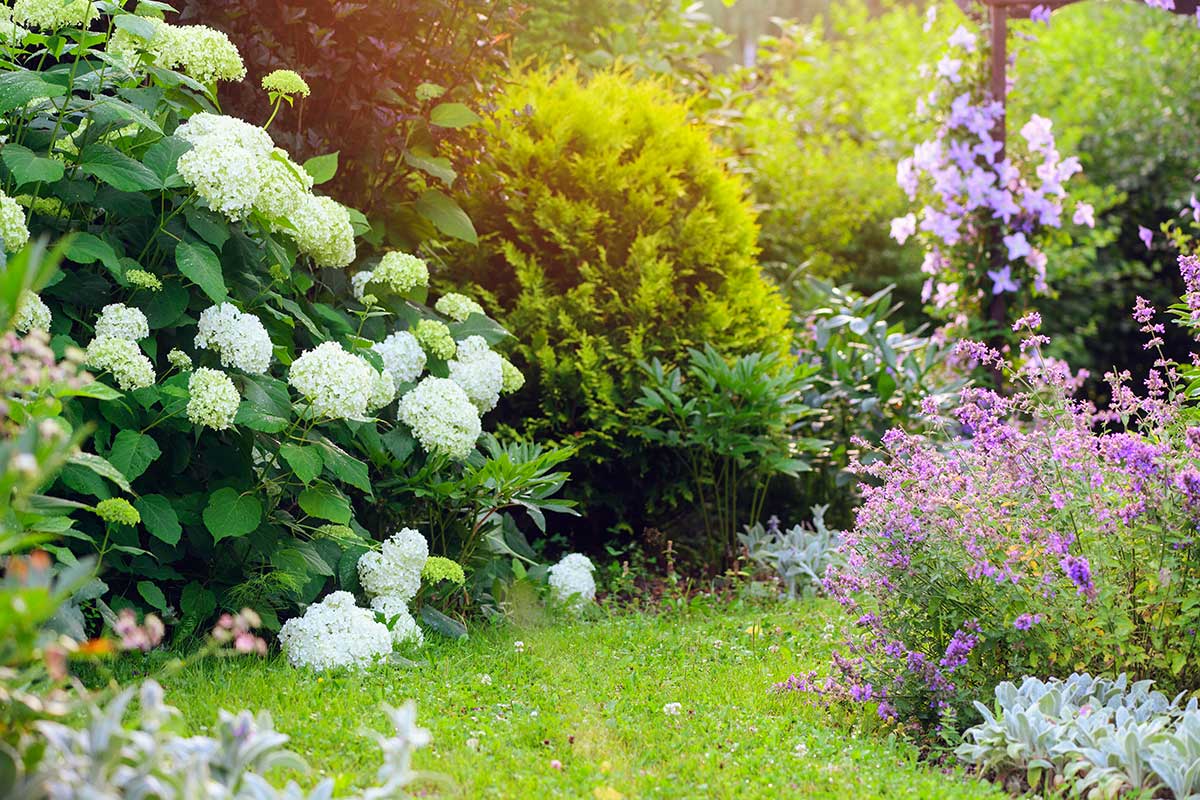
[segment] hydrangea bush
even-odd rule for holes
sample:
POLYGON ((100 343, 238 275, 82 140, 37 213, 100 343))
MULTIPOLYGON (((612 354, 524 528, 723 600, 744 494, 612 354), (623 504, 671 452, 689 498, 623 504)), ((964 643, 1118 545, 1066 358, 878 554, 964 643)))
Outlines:
MULTIPOLYGON (((442 298, 446 317, 428 306, 428 269, 420 257, 394 251, 375 259, 357 250, 357 236, 367 230, 363 216, 319 191, 335 172, 335 158, 294 161, 265 128, 220 113, 216 88, 245 76, 241 55, 225 35, 203 26, 180 26, 164 18, 159 6, 30 0, 12 8, 18 25, 0 73, 3 151, 0 155, 0 233, 10 254, 32 235, 64 236, 66 260, 43 292, 25 295, 16 316, 20 326, 48 331, 55 354, 79 351, 98 380, 90 391, 66 399, 60 416, 98 455, 86 463, 66 465, 55 491, 86 505, 128 494, 137 518, 75 520, 65 531, 71 546, 54 545, 57 557, 67 561, 93 551, 102 555, 113 607, 137 604, 156 610, 188 633, 221 608, 254 607, 274 629, 280 612, 310 602, 328 588, 358 589, 356 564, 375 535, 427 517, 431 483, 453 490, 465 470, 485 467, 489 458, 476 450, 484 415, 501 392, 519 385, 507 360, 492 349, 508 335, 464 295, 442 298), (385 493, 376 493, 380 475, 395 480, 385 493)), ((266 109, 300 86, 277 77, 261 94, 266 109)), ((457 557, 461 542, 442 539, 443 553, 457 557)))
MULTIPOLYGON (((865 502, 843 544, 846 565, 830 570, 824 585, 852 612, 858 628, 835 657, 834 675, 795 676, 790 685, 825 695, 877 702, 881 715, 925 723, 971 709, 970 701, 1004 679, 1065 669, 1128 674, 1135 679, 1154 679, 1167 690, 1195 687, 1200 673, 1196 516, 1200 469, 1200 426, 1179 366, 1162 357, 1145 380, 1144 394, 1133 391, 1128 373, 1109 373, 1113 401, 1104 412, 1072 396, 1079 377, 1041 353, 1040 319, 1033 313, 1018 321, 1025 358, 1011 365, 985 345, 964 341, 959 355, 1001 370, 1022 390, 1006 396, 981 388, 966 388, 947 417, 930 401, 924 408, 930 428, 920 435, 893 429, 883 440, 885 459, 860 465, 865 502)), ((1165 326, 1140 298, 1133 312, 1155 350, 1165 326)), ((1191 286, 1200 278, 1200 259, 1189 256, 1180 259, 1191 286)), ((1182 312, 1182 321, 1195 331, 1190 313, 1182 312)))

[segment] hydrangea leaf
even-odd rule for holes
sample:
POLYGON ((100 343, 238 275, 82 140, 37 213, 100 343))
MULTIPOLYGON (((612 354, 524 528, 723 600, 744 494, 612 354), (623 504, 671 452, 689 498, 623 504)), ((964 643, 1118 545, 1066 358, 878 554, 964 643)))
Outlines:
POLYGON ((147 150, 143 158, 143 163, 152 170, 159 179, 163 189, 178 188, 186 185, 186 181, 179 175, 177 168, 180 156, 191 148, 190 144, 184 140, 173 136, 169 136, 159 140, 147 150))
POLYGON ((304 163, 303 168, 313 179, 314 185, 320 185, 333 179, 337 173, 339 153, 335 152, 310 158, 304 163))
POLYGON ((455 201, 443 193, 435 189, 430 189, 423 193, 415 204, 416 211, 431 222, 444 234, 473 244, 479 243, 477 233, 469 217, 455 201))
POLYGON ((167 610, 167 604, 165 596, 161 589, 151 581, 144 580, 137 583, 137 589, 139 594, 150 606, 159 611, 165 613, 167 610))
POLYGON ((70 457, 69 463, 83 467, 90 470, 96 474, 111 481, 127 493, 132 491, 129 482, 121 472, 107 460, 98 455, 84 452, 77 452, 70 457))
POLYGON ((198 285, 214 303, 223 303, 229 294, 223 278, 220 262, 215 253, 208 247, 198 243, 181 242, 176 248, 176 262, 181 273, 198 285))
POLYGON ((300 494, 298 500, 301 509, 310 516, 342 524, 348 524, 352 515, 348 500, 335 488, 326 484, 321 484, 307 489, 300 494))
POLYGON ((161 182, 150 168, 110 146, 94 142, 83 150, 79 165, 81 170, 121 191, 132 192, 159 190, 161 182))
POLYGON ((260 500, 253 495, 241 494, 235 489, 227 487, 218 490, 210 495, 208 503, 203 513, 204 524, 214 538, 214 543, 226 538, 239 538, 255 530, 261 521, 263 508, 260 500))
POLYGON ((27 147, 11 143, 4 146, 2 153, 3 161, 8 167, 18 186, 38 182, 51 183, 56 182, 62 178, 65 172, 65 166, 61 161, 39 156, 27 147))
POLYGON ((57 97, 66 93, 66 87, 42 80, 36 72, 28 70, 16 70, 0 76, 0 115, 26 105, 35 99, 57 97))
POLYGON ((288 443, 280 446, 280 454, 304 484, 309 484, 319 476, 324 463, 318 448, 314 446, 305 446, 288 443))
POLYGON ((112 448, 108 455, 108 459, 128 480, 133 481, 142 475, 146 470, 161 454, 159 446, 151 436, 132 430, 123 430, 115 437, 112 448))
POLYGON ((426 603, 420 608, 420 619, 437 632, 452 639, 465 639, 468 635, 467 628, 460 622, 449 617, 426 603))
POLYGON ((154 536, 167 544, 174 546, 180 541, 182 529, 175 511, 167 498, 158 494, 150 494, 137 499, 133 504, 141 516, 144 527, 154 536))
POLYGON ((481 118, 467 106, 461 103, 443 103, 433 108, 430 115, 430 121, 435 125, 446 128, 459 129, 472 126, 480 122, 481 118))

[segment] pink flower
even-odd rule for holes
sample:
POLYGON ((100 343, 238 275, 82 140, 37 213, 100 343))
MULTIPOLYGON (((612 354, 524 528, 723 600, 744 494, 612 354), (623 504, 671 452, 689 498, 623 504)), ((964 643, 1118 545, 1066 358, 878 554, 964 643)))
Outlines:
POLYGON ((1073 216, 1073 223, 1077 225, 1085 225, 1090 228, 1094 228, 1095 224, 1093 206, 1087 203, 1080 202, 1076 204, 1073 216))
POLYGON ((1139 225, 1138 230, 1138 236, 1144 244, 1147 249, 1151 248, 1153 237, 1153 232, 1148 228, 1139 225))
POLYGON ((904 244, 911 236, 915 234, 917 222, 915 214, 909 213, 907 215, 893 219, 891 223, 891 237, 900 244, 904 244))
POLYGON ((974 52, 976 45, 976 35, 960 25, 955 30, 948 40, 950 46, 961 48, 967 52, 974 52))

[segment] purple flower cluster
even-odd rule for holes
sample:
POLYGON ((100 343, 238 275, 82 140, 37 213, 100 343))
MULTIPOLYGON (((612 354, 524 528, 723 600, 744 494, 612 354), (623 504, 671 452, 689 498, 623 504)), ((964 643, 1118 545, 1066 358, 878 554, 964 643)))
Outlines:
MULTIPOLYGON (((979 293, 1017 293, 1028 280, 1037 292, 1046 292, 1046 256, 1035 244, 1041 229, 1061 227, 1067 180, 1082 170, 1077 157, 1063 158, 1057 150, 1050 120, 1035 114, 1019 131, 1024 145, 1015 157, 1002 157, 1003 145, 996 135, 1005 113, 999 99, 981 93, 962 77, 963 66, 979 54, 976 35, 960 26, 949 39, 947 50, 934 69, 937 85, 918 105, 921 115, 950 103, 939 115, 935 137, 918 145, 911 156, 898 162, 897 181, 911 200, 923 203, 919 211, 893 220, 890 235, 901 244, 919 234, 926 248, 923 299, 948 314, 961 313, 963 300, 977 301, 979 293), (1006 262, 994 269, 978 270, 986 230, 1001 230, 1006 262)), ((1094 208, 1084 203, 1076 203, 1072 219, 1075 224, 1094 226, 1094 208)))
MULTIPOLYGON (((1132 390, 1128 373, 1109 374, 1114 399, 1107 413, 1073 397, 1076 384, 1065 369, 1051 368, 1036 345, 1022 351, 1023 365, 1008 365, 997 351, 974 341, 958 345, 963 357, 1002 369, 1020 389, 1005 395, 983 388, 962 389, 949 418, 931 414, 925 434, 889 431, 881 448, 851 467, 861 477, 864 502, 843 541, 844 565, 828 570, 824 588, 854 615, 854 631, 834 660, 832 677, 782 687, 814 692, 825 698, 879 702, 884 714, 928 723, 990 690, 997 682, 1058 664, 1095 670, 1130 671, 1175 687, 1200 678, 1200 651, 1190 645, 1188 608, 1200 586, 1200 427, 1186 425, 1186 386, 1175 365, 1160 359, 1141 394, 1132 390)), ((1031 313, 1014 326, 1036 341, 1040 319, 1031 313)), ((1145 325, 1154 311, 1140 302, 1134 314, 1145 325)), ((1186 263, 1180 269, 1192 269, 1200 279, 1200 264, 1186 263)))

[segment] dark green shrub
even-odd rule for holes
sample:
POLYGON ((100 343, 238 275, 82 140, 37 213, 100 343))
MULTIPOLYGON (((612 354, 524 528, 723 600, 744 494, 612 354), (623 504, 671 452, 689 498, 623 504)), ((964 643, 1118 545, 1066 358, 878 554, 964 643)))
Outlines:
POLYGON ((485 290, 496 317, 528 343, 516 352, 531 380, 505 414, 527 432, 577 443, 586 472, 571 471, 591 504, 591 520, 599 530, 619 523, 636 527, 656 519, 646 507, 669 502, 678 478, 635 432, 646 412, 635 405, 640 381, 639 361, 657 358, 670 365, 685 357, 687 348, 715 342, 727 355, 785 352, 790 341, 786 303, 758 269, 755 220, 742 181, 725 170, 704 129, 688 121, 687 109, 657 83, 637 81, 622 72, 601 72, 584 82, 571 70, 556 75, 544 72, 517 76, 486 124, 490 151, 475 170, 464 204, 482 234, 479 248, 463 251, 453 279, 473 281, 485 290))

